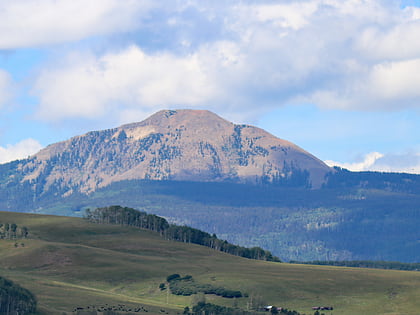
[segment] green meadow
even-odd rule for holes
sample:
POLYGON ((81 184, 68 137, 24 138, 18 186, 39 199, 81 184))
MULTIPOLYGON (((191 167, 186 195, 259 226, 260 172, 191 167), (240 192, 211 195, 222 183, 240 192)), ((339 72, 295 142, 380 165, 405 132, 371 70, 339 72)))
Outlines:
POLYGON ((170 274, 192 275, 196 282, 220 286, 245 293, 246 297, 231 299, 206 294, 206 302, 245 309, 257 300, 262 304, 274 305, 291 309, 307 314, 313 314, 311 306, 334 306, 334 311, 323 311, 327 314, 420 314, 420 272, 288 264, 251 260, 222 253, 202 246, 164 240, 156 233, 135 228, 111 225, 99 225, 77 218, 5 212, 0 212, 0 223, 12 223, 29 228, 28 239, 0 240, 0 276, 8 278, 33 292, 37 296, 39 312, 43 314, 71 314, 76 307, 121 305, 133 309, 140 306, 148 310, 148 314, 181 314, 185 306, 191 307, 197 300, 197 296, 176 296, 158 288, 170 274))

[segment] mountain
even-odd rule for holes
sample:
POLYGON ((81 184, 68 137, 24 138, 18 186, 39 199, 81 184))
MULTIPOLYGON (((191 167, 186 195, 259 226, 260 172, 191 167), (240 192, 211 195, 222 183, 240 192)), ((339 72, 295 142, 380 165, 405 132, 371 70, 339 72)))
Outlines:
POLYGON ((411 262, 420 262, 420 216, 420 175, 371 172, 352 172, 337 168, 332 169, 299 147, 255 127, 231 123, 208 111, 180 110, 176 111, 160 111, 144 121, 102 131, 94 131, 50 146, 29 158, 0 165, 0 210, 81 216, 87 208, 92 208, 119 205, 142 210, 164 217, 171 222, 200 229, 238 245, 249 247, 259 246, 270 251, 283 260, 381 260, 411 262))
POLYGON ((46 192, 51 186, 59 188, 65 196, 77 191, 88 193, 117 181, 139 179, 195 181, 227 181, 241 183, 281 182, 294 181, 303 186, 320 187, 326 174, 332 170, 312 155, 290 142, 277 138, 261 129, 247 125, 235 125, 208 111, 202 110, 163 110, 140 122, 102 131, 94 131, 47 147, 27 160, 20 161, 16 168, 24 175, 21 181, 42 186, 42 191, 46 192))

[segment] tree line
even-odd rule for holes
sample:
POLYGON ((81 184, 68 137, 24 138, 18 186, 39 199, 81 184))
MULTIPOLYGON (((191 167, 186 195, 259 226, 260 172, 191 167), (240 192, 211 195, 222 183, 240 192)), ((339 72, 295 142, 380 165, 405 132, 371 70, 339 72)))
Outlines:
POLYGON ((365 260, 345 261, 347 260, 341 261, 319 261, 321 260, 303 262, 291 260, 290 263, 300 264, 323 265, 333 266, 354 267, 365 268, 386 269, 397 270, 416 271, 420 271, 420 263, 409 263, 386 261, 371 261, 365 260))
POLYGON ((116 205, 112 206, 98 208, 92 211, 88 208, 85 214, 85 218, 92 222, 102 224, 116 224, 128 226, 132 226, 157 232, 168 240, 170 240, 201 245, 223 252, 250 259, 280 262, 279 258, 272 255, 272 253, 259 247, 248 248, 231 244, 225 240, 220 239, 214 234, 212 235, 201 230, 186 226, 181 226, 173 224, 169 224, 166 219, 161 217, 131 208, 116 205))
MULTIPOLYGON (((187 275, 182 277, 178 274, 173 274, 167 277, 167 281, 169 284, 169 288, 172 294, 177 295, 189 296, 200 292, 204 294, 212 294, 226 298, 239 298, 243 296, 242 292, 236 290, 232 290, 219 286, 215 286, 211 284, 204 284, 195 282, 195 281, 191 275, 187 275)), ((162 291, 162 287, 160 286, 160 287, 162 291)))
POLYGON ((0 314, 9 315, 19 315, 32 314, 36 312, 37 302, 35 296, 31 292, 26 289, 21 287, 13 282, 2 277, 0 277, 0 314))
MULTIPOLYGON (((247 311, 236 308, 227 307, 205 302, 200 302, 193 306, 192 310, 189 309, 189 307, 184 308, 183 315, 252 315, 261 314, 261 312, 247 311)), ((289 315, 300 315, 302 314, 294 310, 290 310, 273 306, 271 309, 270 314, 289 315)), ((319 313, 314 314, 320 314, 319 313)))
POLYGON ((28 228, 24 226, 22 227, 21 227, 14 223, 0 223, 0 239, 18 239, 27 238, 29 232, 28 228))
POLYGON ((253 312, 250 312, 242 310, 224 306, 223 306, 218 305, 210 303, 200 302, 197 305, 193 306, 192 310, 190 310, 187 306, 184 310, 183 314, 190 315, 203 315, 201 314, 208 315, 253 315, 257 313, 253 312))

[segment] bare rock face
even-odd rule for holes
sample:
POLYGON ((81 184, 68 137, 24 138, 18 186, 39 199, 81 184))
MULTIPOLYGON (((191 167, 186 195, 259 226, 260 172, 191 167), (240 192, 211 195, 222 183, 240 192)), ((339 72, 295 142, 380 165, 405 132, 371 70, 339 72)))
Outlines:
POLYGON ((41 177, 45 190, 52 185, 57 185, 71 194, 75 190, 87 193, 116 181, 136 179, 205 181, 229 181, 243 183, 260 183, 265 182, 282 183, 299 181, 313 188, 319 187, 324 180, 324 175, 332 170, 317 158, 290 142, 277 138, 263 130, 249 125, 236 125, 208 111, 202 110, 162 110, 142 122, 125 125, 118 128, 101 131, 95 131, 49 146, 27 160, 23 160, 19 167, 24 176, 22 181, 39 182, 41 177))

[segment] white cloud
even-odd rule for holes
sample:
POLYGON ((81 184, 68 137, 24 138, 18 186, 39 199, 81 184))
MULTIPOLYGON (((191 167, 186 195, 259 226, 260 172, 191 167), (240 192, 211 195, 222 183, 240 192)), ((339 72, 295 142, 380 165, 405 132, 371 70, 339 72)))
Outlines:
MULTIPOLYGON (((102 117, 120 112, 123 117, 129 112, 148 113, 163 107, 205 107, 229 117, 246 114, 249 118, 286 104, 301 103, 313 103, 320 107, 363 110, 397 110, 419 106, 419 75, 420 45, 417 39, 419 24, 416 10, 409 8, 402 9, 395 3, 376 0, 318 0, 274 2, 270 1, 234 1, 215 4, 214 1, 155 2, 153 19, 146 21, 148 36, 139 35, 140 41, 119 51, 105 52, 62 57, 63 61, 46 65, 37 77, 34 90, 40 101, 37 116, 45 120, 58 120, 74 117, 102 117)), ((120 19, 108 26, 102 23, 106 14, 99 11, 91 32, 105 32, 133 27, 132 23, 120 24, 120 19)), ((118 6, 116 0, 106 0, 103 10, 113 10, 129 16, 128 21, 133 17, 127 11, 128 5, 118 6)), ((82 32, 83 26, 76 37, 92 34, 82 32)), ((66 34, 62 29, 57 33, 66 34)), ((135 2, 128 2, 133 7, 135 2)))
POLYGON ((372 152, 365 155, 361 160, 354 162, 347 163, 343 163, 332 161, 325 161, 326 164, 330 166, 337 166, 345 168, 352 171, 370 171, 393 172, 403 172, 407 173, 420 174, 420 154, 411 152, 406 153, 394 154, 384 154, 377 152, 372 152))
POLYGON ((420 108, 420 104, 419 100, 420 96, 420 71, 420 58, 400 61, 377 63, 365 69, 361 69, 347 78, 338 79, 337 86, 329 89, 316 91, 312 95, 302 98, 306 101, 312 102, 326 108, 334 109, 379 110, 400 110, 406 108, 420 108))
POLYGON ((271 2, 243 2, 235 7, 235 13, 227 9, 226 27, 237 36, 235 43, 246 67, 238 67, 227 70, 229 80, 236 80, 235 84, 226 81, 226 71, 219 77, 231 87, 229 100, 236 99, 245 100, 241 107, 252 108, 257 102, 260 110, 292 103, 314 103, 321 107, 355 110, 399 110, 405 108, 419 107, 418 97, 420 89, 418 83, 420 44, 418 37, 420 30, 420 21, 416 19, 417 11, 412 8, 402 9, 395 3, 372 0, 309 0, 305 1, 285 1, 280 4, 271 2))
POLYGON ((147 0, 91 0, 87 1, 79 0, 64 1, 60 0, 16 0, 12 1, 0 1, 0 49, 10 49, 79 40, 92 36, 132 30, 140 25, 142 15, 151 8, 151 1, 147 0))
POLYGON ((420 31, 420 20, 410 21, 412 20, 405 19, 391 28, 391 30, 385 30, 378 27, 373 27, 365 29, 355 44, 357 48, 366 56, 376 60, 393 59, 397 60, 418 57, 420 53, 420 43, 418 39, 418 35, 420 31))
POLYGON ((0 108, 11 98, 12 94, 13 87, 12 86, 12 80, 8 72, 4 71, 5 70, 0 69, 0 108))
POLYGON ((71 117, 81 117, 94 118, 112 112, 115 108, 119 111, 133 110, 140 106, 142 112, 149 112, 167 106, 192 106, 205 102, 217 93, 197 55, 193 54, 179 57, 169 53, 162 53, 154 55, 148 55, 135 45, 116 53, 111 53, 100 57, 81 55, 71 57, 63 68, 44 69, 40 74, 35 85, 34 93, 38 94, 40 98, 40 104, 37 116, 45 120, 59 120, 71 117))
POLYGON ((420 8, 416 7, 408 7, 407 10, 411 16, 413 20, 420 20, 420 8))
POLYGON ((257 19, 262 22, 266 22, 268 21, 272 22, 274 26, 278 26, 284 28, 289 28, 297 30, 308 24, 308 17, 314 14, 318 6, 318 2, 296 2, 298 3, 264 5, 264 4, 255 6, 255 12, 257 19))
POLYGON ((384 156, 384 155, 378 152, 372 152, 364 156, 363 160, 351 163, 342 163, 329 160, 325 161, 326 164, 330 166, 337 166, 342 167, 348 169, 352 171, 363 171, 372 170, 372 168, 376 161, 384 156))
POLYGON ((0 163, 4 163, 19 159, 26 158, 31 155, 36 153, 42 149, 42 145, 37 141, 33 139, 29 138, 21 141, 13 145, 8 145, 5 147, 0 147, 0 163))
POLYGON ((419 105, 420 89, 420 58, 418 59, 413 59, 405 61, 401 61, 378 64, 374 66, 371 72, 369 80, 370 82, 370 87, 376 98, 385 100, 404 99, 408 99, 415 98, 418 106, 419 105))

